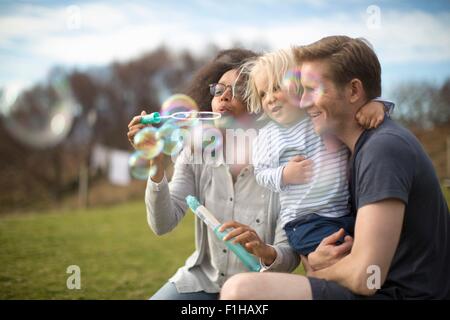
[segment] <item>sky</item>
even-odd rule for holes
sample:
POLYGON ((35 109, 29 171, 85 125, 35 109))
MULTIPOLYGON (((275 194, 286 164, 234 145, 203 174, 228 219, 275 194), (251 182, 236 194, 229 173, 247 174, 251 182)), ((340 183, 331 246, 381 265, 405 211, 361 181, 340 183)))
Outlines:
POLYGON ((0 88, 4 87, 11 94, 44 79, 51 66, 86 68, 93 66, 104 66, 114 61, 126 61, 162 45, 177 51, 188 49, 198 55, 206 55, 211 44, 225 49, 238 42, 249 49, 272 50, 311 43, 325 36, 338 34, 366 38, 373 45, 382 65, 383 96, 389 97, 397 84, 406 81, 429 81, 440 84, 450 75, 450 0, 444 1, 431 0, 427 1, 385 0, 374 1, 354 0, 266 0, 212 1, 208 0, 126 1, 0 1, 0 88))

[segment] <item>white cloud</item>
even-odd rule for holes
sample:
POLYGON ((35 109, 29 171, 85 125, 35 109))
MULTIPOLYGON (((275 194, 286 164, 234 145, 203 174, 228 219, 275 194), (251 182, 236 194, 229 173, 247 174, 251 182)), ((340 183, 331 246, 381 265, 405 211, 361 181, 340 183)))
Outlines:
POLYGON ((382 14, 381 29, 370 35, 381 49, 388 62, 414 62, 429 61, 433 62, 446 61, 450 61, 450 37, 448 36, 450 32, 450 13, 444 13, 436 15, 432 15, 422 12, 417 11, 407 13, 393 12, 389 12, 382 14))
POLYGON ((376 52, 380 55, 384 62, 394 63, 399 62, 435 62, 450 61, 450 55, 450 13, 435 15, 419 12, 401 13, 392 11, 381 14, 381 24, 379 29, 369 29, 366 25, 365 17, 361 16, 357 18, 344 14, 337 14, 326 18, 320 17, 313 17, 292 23, 278 23, 266 28, 249 25, 230 30, 230 36, 240 34, 240 38, 245 42, 257 39, 265 39, 274 48, 282 48, 290 45, 307 44, 326 36, 340 34, 355 37, 364 37, 372 43, 376 52))
MULTIPOLYGON (((50 8, 33 5, 22 6, 14 14, 0 18, 0 48, 26 56, 45 66, 50 63, 72 65, 105 64, 113 60, 129 59, 164 43, 175 50, 187 48, 200 54, 210 42, 222 47, 227 47, 238 41, 246 45, 265 42, 274 49, 286 47, 295 44, 306 44, 331 34, 345 34, 351 36, 363 36, 373 44, 383 63, 411 62, 416 63, 427 61, 437 62, 450 60, 450 13, 432 14, 419 11, 410 11, 406 12, 382 10, 380 29, 370 29, 366 26, 367 12, 353 13, 347 12, 331 14, 326 16, 306 16, 294 21, 288 21, 280 17, 270 16, 240 22, 216 19, 213 13, 209 17, 191 16, 186 12, 154 4, 121 4, 113 7, 98 3, 79 5, 81 17, 80 29, 70 30, 67 26, 70 13, 66 7, 50 8)), ((12 78, 14 73, 14 66, 10 66, 12 78)))

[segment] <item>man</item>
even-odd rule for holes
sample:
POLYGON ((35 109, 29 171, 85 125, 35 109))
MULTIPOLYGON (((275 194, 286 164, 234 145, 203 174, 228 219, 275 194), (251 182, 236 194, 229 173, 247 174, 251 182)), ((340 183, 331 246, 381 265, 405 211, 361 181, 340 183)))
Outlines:
POLYGON ((364 131, 355 120, 356 111, 369 100, 381 96, 381 69, 377 56, 364 40, 340 36, 326 37, 313 44, 295 49, 296 58, 301 70, 304 92, 302 100, 315 102, 305 107, 318 134, 333 134, 346 144, 352 154, 349 173, 352 208, 356 215, 354 240, 347 236, 342 244, 336 245, 344 234, 342 230, 324 239, 316 251, 302 258, 308 277, 281 273, 238 274, 226 282, 221 293, 222 299, 359 299, 363 298, 382 299, 450 299, 450 219, 448 207, 443 195, 431 161, 415 137, 407 130, 390 119, 386 119, 378 129, 364 131))

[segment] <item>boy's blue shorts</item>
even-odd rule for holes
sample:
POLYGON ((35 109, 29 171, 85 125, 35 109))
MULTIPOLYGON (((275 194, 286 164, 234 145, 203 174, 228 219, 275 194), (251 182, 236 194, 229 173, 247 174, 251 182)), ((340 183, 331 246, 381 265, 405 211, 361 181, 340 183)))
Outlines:
MULTIPOLYGON (((286 232, 289 243, 294 250, 298 253, 305 256, 314 251, 323 239, 324 238, 336 232, 342 228, 345 230, 345 235, 353 236, 354 231, 355 217, 351 215, 335 218, 325 217, 314 214, 308 214, 290 222, 285 225, 284 229, 286 232)), ((345 240, 342 238, 337 244, 341 243, 345 240)))

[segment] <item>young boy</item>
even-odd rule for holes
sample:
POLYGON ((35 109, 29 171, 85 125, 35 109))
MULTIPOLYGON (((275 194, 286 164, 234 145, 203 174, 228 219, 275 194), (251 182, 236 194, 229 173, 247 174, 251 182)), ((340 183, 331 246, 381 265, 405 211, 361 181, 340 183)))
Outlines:
MULTIPOLYGON (((266 117, 271 119, 260 131, 253 148, 253 162, 257 182, 262 185, 280 194, 281 210, 280 215, 290 244, 296 252, 306 256, 317 248, 322 239, 343 228, 347 235, 352 235, 355 218, 350 215, 347 167, 349 152, 345 145, 328 137, 320 137, 315 133, 311 120, 299 106, 292 103, 287 92, 283 90, 283 80, 288 72, 295 67, 292 51, 281 51, 266 54, 244 64, 242 71, 248 78, 245 95, 251 112, 259 113, 262 108, 266 117)), ((378 125, 384 118, 385 106, 377 101, 370 101, 362 107, 357 118, 361 125, 368 129, 378 125)), ((327 93, 320 83, 311 82, 311 87, 305 89, 301 103, 314 103, 314 96, 327 93)), ((393 103, 385 102, 387 110, 393 107, 393 103)))

